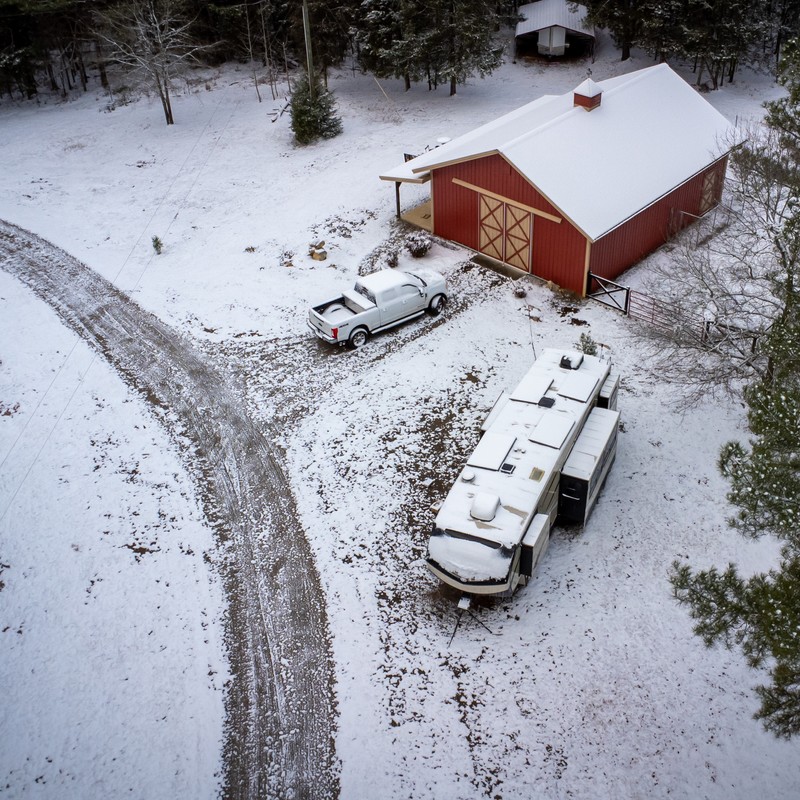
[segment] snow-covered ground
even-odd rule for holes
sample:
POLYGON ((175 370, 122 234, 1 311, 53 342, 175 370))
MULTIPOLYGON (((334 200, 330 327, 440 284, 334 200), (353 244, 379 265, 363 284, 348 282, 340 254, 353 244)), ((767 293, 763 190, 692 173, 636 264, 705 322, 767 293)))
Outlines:
POLYGON ((224 598, 213 571, 214 542, 200 511, 195 490, 170 442, 139 399, 132 396, 112 370, 58 320, 52 310, 0 270, 0 497, 0 606, 2 706, 0 710, 2 791, 10 796, 69 797, 166 797, 207 795, 219 774, 223 685, 226 673, 219 630, 224 598))
MULTIPOLYGON (((441 324, 426 320, 378 338, 353 355, 325 349, 305 330, 305 307, 351 281, 359 263, 391 233, 395 191, 376 177, 407 153, 457 135, 542 94, 567 92, 585 78, 587 64, 508 63, 492 77, 461 88, 455 98, 343 71, 331 76, 345 127, 341 137, 306 148, 294 147, 287 114, 271 123, 272 102, 258 103, 246 70, 211 75, 175 101, 176 126, 165 127, 158 104, 143 101, 107 112, 108 98, 92 94, 69 103, 4 105, 0 217, 36 232, 76 256, 238 373, 255 417, 279 429, 297 501, 326 592, 336 665, 339 718, 336 738, 343 798, 600 797, 796 797, 800 789, 796 746, 775 740, 753 722, 755 674, 737 653, 705 649, 671 596, 666 574, 675 558, 699 567, 736 561, 746 570, 766 569, 775 559, 775 544, 746 542, 726 527, 725 485, 714 468, 721 443, 744 434, 742 408, 721 402, 690 410, 646 368, 633 324, 609 310, 529 285, 526 299, 515 298, 510 280, 465 265, 470 253, 437 244, 425 262, 446 272, 456 287, 452 316, 441 324), (619 404, 624 422, 617 461, 586 531, 557 533, 534 582, 511 601, 481 605, 447 646, 456 620, 454 598, 429 578, 421 562, 432 503, 445 493, 495 396, 518 381, 541 346, 573 346, 583 331, 607 345, 624 378, 619 404), (330 260, 318 264, 307 256, 308 243, 325 238, 330 260), (150 247, 153 235, 165 243, 160 257, 150 247)), ((11 797, 213 796, 218 788, 226 672, 222 636, 224 595, 215 576, 215 546, 187 470, 146 405, 41 302, 0 271, 0 683, 6 691, 0 715, 0 791, 11 797)), ((736 84, 705 96, 731 120, 760 115, 760 103, 778 93, 767 77, 740 71, 736 84)), ((622 65, 606 40, 592 69, 595 80, 651 64, 644 55, 622 65)))

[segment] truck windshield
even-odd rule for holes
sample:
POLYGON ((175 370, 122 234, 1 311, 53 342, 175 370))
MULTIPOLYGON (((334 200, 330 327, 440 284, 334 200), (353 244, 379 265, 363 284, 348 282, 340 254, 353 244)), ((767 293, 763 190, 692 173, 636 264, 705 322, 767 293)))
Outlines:
POLYGON ((410 273, 410 272, 406 274, 408 274, 415 278, 423 287, 427 287, 427 285, 426 281, 419 276, 413 273, 410 273))

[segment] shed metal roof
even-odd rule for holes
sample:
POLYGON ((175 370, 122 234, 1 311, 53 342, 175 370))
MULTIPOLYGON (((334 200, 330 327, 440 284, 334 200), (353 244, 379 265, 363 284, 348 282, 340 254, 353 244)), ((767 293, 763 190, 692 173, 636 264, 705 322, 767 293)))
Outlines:
POLYGON ((381 175, 384 180, 401 181, 418 178, 439 167, 499 153, 593 242, 708 167, 730 150, 736 134, 733 125, 665 63, 595 83, 602 91, 602 105, 589 112, 573 105, 573 92, 558 96, 544 96, 381 175))
POLYGON ((555 26, 562 27, 570 31, 594 37, 594 28, 586 22, 587 10, 584 6, 577 6, 575 11, 571 10, 567 0, 540 0, 536 2, 523 5, 518 8, 518 13, 523 19, 517 23, 515 35, 520 36, 555 26))

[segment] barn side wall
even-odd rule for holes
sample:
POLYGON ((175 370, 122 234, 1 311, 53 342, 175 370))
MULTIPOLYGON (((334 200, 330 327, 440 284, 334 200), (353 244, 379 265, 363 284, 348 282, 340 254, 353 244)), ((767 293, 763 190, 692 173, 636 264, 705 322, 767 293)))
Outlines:
POLYGON ((721 198, 727 164, 726 156, 637 215, 592 244, 589 268, 593 274, 612 280, 663 244, 678 231, 694 222, 702 212, 703 188, 708 174, 717 174, 713 195, 713 205, 717 204, 721 198))
POLYGON ((434 217, 433 225, 435 234, 460 243, 473 250, 480 251, 480 230, 479 193, 451 182, 456 178, 493 193, 562 219, 559 224, 540 216, 534 216, 532 240, 532 273, 540 278, 551 281, 564 288, 584 294, 586 238, 501 156, 494 155, 441 168, 433 171, 431 192, 433 201, 434 217))

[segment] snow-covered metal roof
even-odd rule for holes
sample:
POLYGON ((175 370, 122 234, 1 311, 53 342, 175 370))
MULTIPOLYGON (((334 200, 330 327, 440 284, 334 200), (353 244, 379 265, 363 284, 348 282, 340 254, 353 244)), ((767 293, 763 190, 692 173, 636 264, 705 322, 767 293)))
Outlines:
POLYGON ((421 175, 450 164, 498 153, 507 160, 593 242, 697 174, 731 149, 735 131, 731 124, 665 63, 634 72, 595 83, 602 91, 601 104, 591 112, 573 105, 573 91, 560 96, 545 96, 420 156, 381 176, 385 180, 404 180, 401 174, 421 175))
POLYGON ((523 19, 517 23, 515 35, 520 36, 555 26, 563 27, 568 30, 594 37, 594 28, 586 22, 587 11, 584 6, 577 6, 575 11, 571 10, 567 0, 540 0, 537 2, 526 4, 518 8, 518 13, 523 19))

